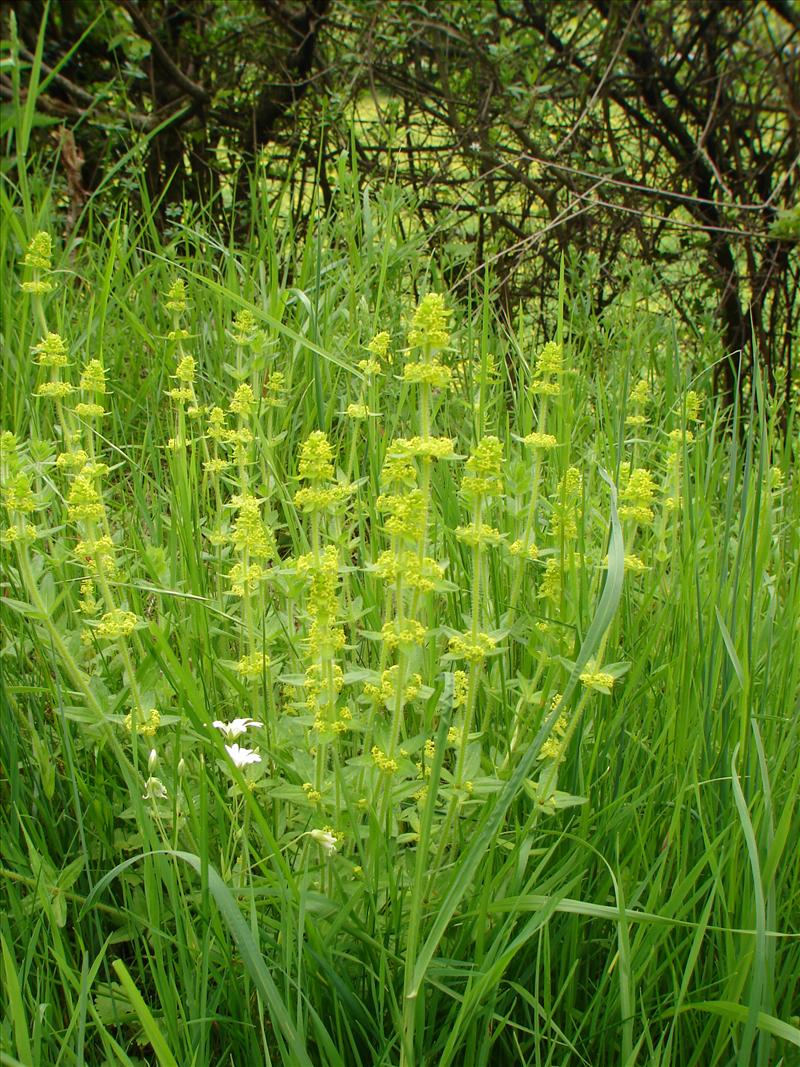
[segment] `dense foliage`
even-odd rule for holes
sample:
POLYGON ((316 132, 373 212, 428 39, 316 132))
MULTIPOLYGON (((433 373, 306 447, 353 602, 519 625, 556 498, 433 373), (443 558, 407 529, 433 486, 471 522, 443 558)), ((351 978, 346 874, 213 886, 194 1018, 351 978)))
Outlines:
POLYGON ((800 492, 792 360, 796 284, 794 195, 793 4, 411 3, 20 3, 4 13, 0 277, 0 1067, 65 1065, 529 1067, 792 1067, 800 1051, 800 827, 800 492))

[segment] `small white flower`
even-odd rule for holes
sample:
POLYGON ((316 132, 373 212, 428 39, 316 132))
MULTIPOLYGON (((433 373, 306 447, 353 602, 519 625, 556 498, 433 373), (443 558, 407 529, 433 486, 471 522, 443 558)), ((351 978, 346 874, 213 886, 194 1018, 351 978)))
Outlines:
POLYGON ((159 778, 150 776, 145 783, 145 792, 142 799, 149 800, 166 799, 168 795, 165 786, 159 778))
POLYGON ((231 741, 245 733, 249 727, 260 727, 264 724, 250 718, 237 718, 228 723, 216 719, 212 724, 213 727, 218 729, 231 741))
POLYGON ((253 750, 241 747, 235 743, 231 745, 225 745, 226 750, 235 765, 239 768, 243 768, 250 764, 261 762, 261 756, 253 750))
POLYGON ((337 851, 337 840, 334 834, 327 830, 315 829, 309 832, 313 840, 317 842, 323 849, 326 855, 331 856, 337 851))

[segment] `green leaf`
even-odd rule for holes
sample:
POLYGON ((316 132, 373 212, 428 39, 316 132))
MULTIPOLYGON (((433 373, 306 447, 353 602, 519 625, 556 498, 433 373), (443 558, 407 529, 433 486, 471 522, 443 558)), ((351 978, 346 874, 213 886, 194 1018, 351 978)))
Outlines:
POLYGON ((157 1057, 161 1067, 178 1067, 177 1062, 171 1052, 165 1038, 122 961, 116 959, 111 965, 117 975, 124 990, 138 1017, 144 1031, 157 1057))
MULTIPOLYGON (((314 1067, 305 1047, 303 1038, 294 1025, 285 1004, 232 894, 215 869, 209 865, 207 869, 209 891, 213 897, 241 955, 243 961, 255 985, 265 1001, 274 1025, 283 1037, 293 1057, 291 1062, 301 1067, 314 1067)), ((159 850, 140 854, 118 865, 98 882, 90 894, 81 912, 82 916, 97 897, 118 875, 131 866, 149 856, 166 856, 182 860, 200 874, 202 863, 197 855, 177 850, 159 850)))
POLYGON ((0 934, 5 975, 5 999, 11 1016, 19 1061, 26 1067, 33 1067, 33 1058, 29 1038, 30 1027, 26 1019, 25 1010, 18 978, 16 962, 4 937, 0 934))
MULTIPOLYGON (((701 1011, 720 1016, 739 1023, 746 1023, 749 1015, 749 1010, 746 1006, 726 1001, 703 1001, 684 1005, 679 1012, 684 1012, 692 1010, 701 1011)), ((758 1028, 775 1037, 787 1041, 793 1045, 800 1048, 800 1029, 775 1017, 763 1011, 757 1011, 756 1024, 758 1028)))

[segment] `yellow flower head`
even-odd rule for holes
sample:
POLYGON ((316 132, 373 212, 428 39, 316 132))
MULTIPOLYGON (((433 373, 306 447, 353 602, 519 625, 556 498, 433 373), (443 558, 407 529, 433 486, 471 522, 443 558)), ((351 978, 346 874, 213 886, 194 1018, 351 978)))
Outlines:
POLYGON ((481 663, 486 656, 493 651, 497 641, 488 634, 481 632, 474 639, 471 633, 459 634, 450 638, 449 643, 450 652, 457 657, 466 659, 470 663, 476 664, 481 663))
POLYGON ((640 407, 644 407, 648 403, 650 396, 650 392, 648 383, 646 379, 641 379, 630 392, 630 401, 634 404, 640 407))
POLYGON ((67 349, 64 342, 59 334, 49 331, 33 349, 34 354, 38 357, 37 361, 38 365, 58 368, 62 368, 68 365, 67 349))
POLYGON ((32 512, 36 509, 36 504, 28 475, 21 471, 3 488, 3 498, 5 505, 9 511, 24 514, 32 512))
POLYGON ((699 417, 699 413, 701 401, 700 394, 695 391, 688 391, 685 399, 686 415, 687 421, 697 421, 699 417))
POLYGON ((174 376, 177 380, 188 385, 194 382, 195 374, 195 369, 196 365, 193 357, 187 355, 182 357, 177 366, 174 376))
POLYGON ((445 307, 443 295, 430 293, 423 298, 415 312, 408 338, 410 348, 425 346, 431 348, 443 348, 449 343, 449 334, 447 325, 450 313, 445 307))
POLYGON ((236 496, 232 501, 239 510, 234 524, 230 541, 240 552, 247 552, 252 559, 271 560, 276 556, 276 546, 273 534, 264 524, 261 518, 259 501, 253 496, 236 496))
POLYGON ((100 521, 104 515, 104 509, 101 496, 95 486, 91 476, 83 470, 73 481, 67 497, 69 519, 74 522, 85 521, 100 521))
POLYGON ((461 485, 461 491, 467 497, 473 499, 502 493, 502 484, 501 471, 503 459, 502 444, 496 436, 486 436, 474 448, 465 465, 465 472, 461 485))
POLYGON ((45 231, 39 231, 30 242, 23 258, 23 265, 47 271, 51 270, 52 250, 51 236, 45 231))
POLYGON ((167 293, 167 299, 165 305, 166 309, 177 313, 185 311, 187 307, 187 300, 185 282, 181 279, 176 279, 170 287, 167 293))
POLYGON ((557 375, 563 373, 563 349, 561 345, 556 342, 551 341, 546 344, 539 354, 536 367, 537 372, 540 376, 551 375, 557 375))
POLYGON ((102 616, 96 627, 96 632, 98 636, 110 639, 125 638, 133 632, 140 619, 132 612, 119 609, 114 609, 102 616))
POLYGON ((238 415, 242 418, 247 418, 252 414, 255 409, 256 403, 254 394, 250 385, 245 383, 237 387, 229 405, 230 411, 238 415))
POLYGON ((255 341, 256 325, 256 321, 249 310, 241 309, 235 316, 233 328, 233 338, 236 344, 243 346, 251 345, 255 341))
POLYGON ((314 431, 301 446, 298 470, 298 476, 302 479, 318 482, 331 481, 334 475, 333 464, 333 449, 325 433, 321 431, 314 431))
POLYGON ((87 391, 91 391, 101 394, 105 394, 106 390, 106 380, 105 371, 100 361, 96 359, 92 359, 85 366, 81 374, 80 383, 80 389, 87 391))
POLYGON ((74 391, 74 387, 68 382, 62 381, 51 381, 40 384, 37 388, 36 395, 42 397, 57 400, 62 399, 68 396, 74 391))
POLYGON ((550 450, 556 448, 558 444, 557 438, 553 435, 545 433, 534 432, 523 438, 523 443, 529 447, 542 450, 550 450))
POLYGON ((390 341, 390 336, 388 332, 382 331, 373 337, 366 347, 371 354, 381 360, 388 361, 388 352, 390 341))

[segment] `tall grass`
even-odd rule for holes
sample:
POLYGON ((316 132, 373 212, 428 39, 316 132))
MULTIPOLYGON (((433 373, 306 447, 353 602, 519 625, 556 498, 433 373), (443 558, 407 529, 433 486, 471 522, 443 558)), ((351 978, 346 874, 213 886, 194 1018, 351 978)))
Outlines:
POLYGON ((51 270, 26 253, 37 232, 59 233, 59 211, 39 170, 3 197, 3 371, 4 493, 3 596, 0 847, 5 1005, 2 1064, 581 1064, 768 1065, 797 1063, 798 867, 799 525, 794 412, 778 411, 757 383, 744 411, 720 412, 706 386, 719 350, 710 331, 680 332, 652 308, 655 292, 633 273, 625 293, 602 316, 593 312, 577 273, 552 298, 552 337, 532 337, 525 307, 512 326, 497 317, 489 278, 436 309, 447 266, 404 226, 403 192, 391 187, 362 190, 354 169, 343 163, 331 210, 300 234, 254 185, 251 237, 239 248, 196 209, 164 237, 147 213, 102 223, 88 210, 78 243, 53 247, 51 270), (261 761, 237 768, 213 720, 260 722, 235 739, 261 761), (67 367, 40 350, 45 330, 64 339, 67 367), (446 459, 403 441, 436 436, 446 459), (105 407, 103 419, 73 413, 77 402, 105 407), (73 385, 70 395, 46 396, 53 380, 73 385), (391 638, 416 624, 415 642, 391 638))

